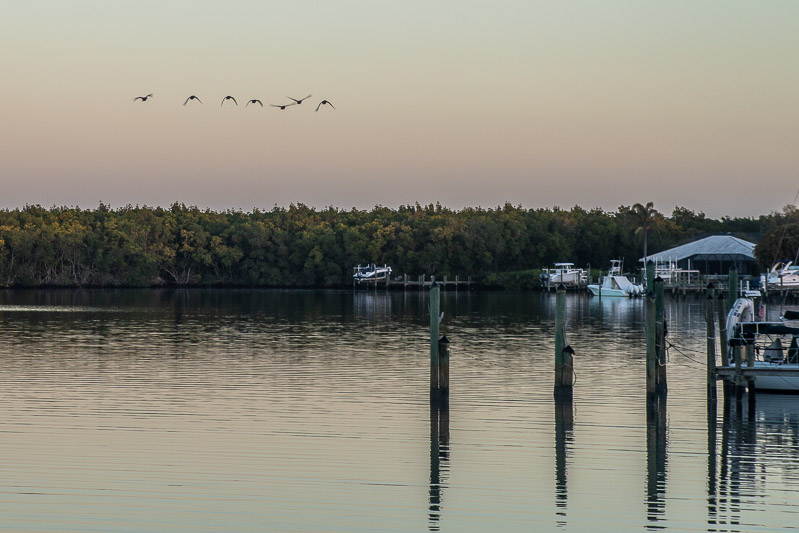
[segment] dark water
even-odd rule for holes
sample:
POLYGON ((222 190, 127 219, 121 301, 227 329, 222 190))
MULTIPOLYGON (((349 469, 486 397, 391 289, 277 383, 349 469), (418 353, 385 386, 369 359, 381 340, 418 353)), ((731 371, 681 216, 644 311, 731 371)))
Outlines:
POLYGON ((705 330, 702 300, 668 301, 671 341, 668 403, 648 414, 645 405, 644 336, 640 301, 568 297, 568 342, 577 350, 574 406, 561 408, 552 401, 554 297, 535 293, 444 293, 442 331, 452 339, 451 392, 448 409, 430 409, 427 296, 415 293, 210 291, 79 291, 0 292, 0 531, 118 532, 171 531, 640 531, 650 529, 681 531, 774 531, 799 530, 799 396, 759 396, 754 412, 719 409, 709 412, 705 400, 705 330))

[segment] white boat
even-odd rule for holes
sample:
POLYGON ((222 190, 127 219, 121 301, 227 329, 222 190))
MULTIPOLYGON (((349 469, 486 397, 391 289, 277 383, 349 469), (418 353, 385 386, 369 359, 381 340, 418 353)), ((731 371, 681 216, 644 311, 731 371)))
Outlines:
POLYGON ((732 348, 746 343, 753 344, 755 357, 754 368, 764 369, 762 373, 755 374, 755 383, 756 391, 799 392, 799 326, 797 319, 799 313, 786 311, 781 322, 753 322, 755 311, 754 302, 747 298, 738 298, 727 316, 727 326, 729 351, 732 355, 732 348))
POLYGON ((588 284, 588 288, 595 296, 620 297, 630 297, 642 295, 644 293, 644 289, 642 285, 631 282, 622 272, 622 260, 611 260, 611 266, 609 272, 602 280, 602 284, 588 284))
POLYGON ((562 284, 567 287, 577 287, 586 283, 588 279, 588 273, 583 269, 574 267, 574 263, 565 262, 561 263, 555 263, 553 269, 545 269, 541 277, 542 284, 553 286, 562 284))
POLYGON ((366 266, 359 265, 354 268, 353 280, 357 283, 368 281, 385 280, 388 275, 389 277, 392 271, 391 266, 384 265, 381 267, 374 264, 364 265, 366 266))
POLYGON ((784 260, 775 262, 766 276, 766 282, 769 288, 775 289, 784 288, 799 287, 799 265, 796 265, 791 261, 784 260))

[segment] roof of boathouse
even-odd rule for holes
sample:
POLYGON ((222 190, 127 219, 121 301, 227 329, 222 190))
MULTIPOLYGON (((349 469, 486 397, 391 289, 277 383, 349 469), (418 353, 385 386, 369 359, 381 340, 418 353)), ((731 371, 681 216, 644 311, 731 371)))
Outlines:
MULTIPOLYGON (((754 252, 755 244, 730 235, 716 235, 703 238, 671 249, 648 255, 647 259, 657 262, 678 261, 685 259, 713 261, 724 260, 734 260, 755 261, 754 252)), ((643 256, 638 262, 645 262, 643 256)))

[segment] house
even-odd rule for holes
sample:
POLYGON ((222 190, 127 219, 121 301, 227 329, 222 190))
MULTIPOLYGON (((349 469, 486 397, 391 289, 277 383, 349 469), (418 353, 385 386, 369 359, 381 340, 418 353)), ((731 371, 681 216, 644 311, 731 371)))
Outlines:
POLYGON ((754 254, 755 244, 730 235, 715 235, 707 237, 639 259, 640 263, 646 263, 645 259, 655 261, 657 271, 673 271, 678 270, 695 273, 701 276, 712 275, 727 275, 731 266, 735 265, 740 275, 759 276, 756 260, 754 254))

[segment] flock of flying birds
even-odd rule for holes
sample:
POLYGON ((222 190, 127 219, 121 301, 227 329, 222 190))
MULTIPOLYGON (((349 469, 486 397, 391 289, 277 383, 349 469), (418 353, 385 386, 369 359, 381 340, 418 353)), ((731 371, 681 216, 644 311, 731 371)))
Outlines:
MULTIPOLYGON (((313 96, 309 94, 309 95, 303 98, 299 99, 288 97, 293 102, 286 104, 269 104, 270 106, 284 110, 288 107, 302 104, 303 101, 313 96)), ((223 98, 220 105, 223 106, 229 100, 238 107, 238 101, 232 96, 228 95, 223 98)), ((196 101, 203 105, 203 102, 195 95, 191 95, 184 101, 183 105, 185 106, 191 101, 196 101)), ((317 106, 315 110, 317 113, 322 105, 328 105, 335 110, 335 108, 331 102, 327 100, 322 100, 317 106)), ((257 104, 264 108, 263 102, 259 99, 250 99, 245 105, 246 108, 251 104, 257 104)), ((144 102, 153 97, 152 93, 142 96, 138 96, 134 98, 134 102, 140 100, 144 102)))

